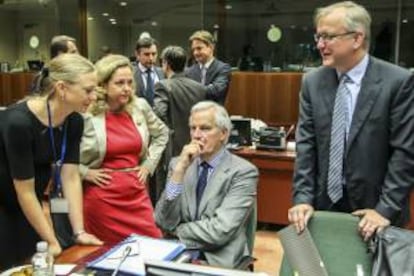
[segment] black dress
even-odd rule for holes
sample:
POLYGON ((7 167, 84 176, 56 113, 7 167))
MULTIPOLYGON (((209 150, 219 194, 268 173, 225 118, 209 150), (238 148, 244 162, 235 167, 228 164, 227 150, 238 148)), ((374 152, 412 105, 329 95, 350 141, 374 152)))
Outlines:
MULTIPOLYGON (((35 253, 35 245, 40 238, 26 219, 19 205, 13 183, 13 179, 24 180, 34 178, 36 196, 40 202, 50 178, 53 155, 47 126, 43 125, 29 109, 25 101, 8 108, 4 111, 0 111, 0 270, 23 261, 35 253)), ((67 128, 67 147, 64 163, 79 164, 79 145, 83 130, 83 120, 81 114, 73 113, 66 118, 67 128)), ((58 158, 60 155, 63 132, 63 127, 57 127, 53 130, 58 158)))

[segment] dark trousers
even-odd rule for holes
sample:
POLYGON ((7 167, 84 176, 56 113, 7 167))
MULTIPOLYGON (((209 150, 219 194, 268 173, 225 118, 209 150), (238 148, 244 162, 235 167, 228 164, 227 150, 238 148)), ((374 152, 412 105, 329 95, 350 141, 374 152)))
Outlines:
POLYGON ((26 219, 22 212, 18 210, 16 211, 10 211, 0 207, 0 271, 16 265, 20 265, 27 261, 36 251, 36 243, 41 239, 26 219))

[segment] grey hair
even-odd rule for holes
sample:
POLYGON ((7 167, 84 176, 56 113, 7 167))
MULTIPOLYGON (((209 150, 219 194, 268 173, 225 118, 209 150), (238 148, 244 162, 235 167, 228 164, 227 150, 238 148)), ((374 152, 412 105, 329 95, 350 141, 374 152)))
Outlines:
POLYGON ((341 2, 335 3, 334 4, 317 9, 314 18, 314 23, 317 27, 318 22, 324 17, 331 13, 335 10, 342 9, 345 11, 345 15, 344 22, 346 29, 350 31, 362 31, 364 34, 364 48, 367 49, 369 48, 371 33, 370 27, 371 25, 371 17, 367 10, 361 5, 355 3, 351 1, 345 1, 341 2))
MULTIPOLYGON (((196 112, 204 111, 210 109, 214 109, 215 121, 216 126, 225 132, 226 130, 229 135, 232 129, 232 123, 227 111, 224 107, 212 101, 201 101, 194 105, 191 110, 191 114, 195 113, 196 112)), ((225 142, 226 144, 227 142, 227 138, 225 142)))

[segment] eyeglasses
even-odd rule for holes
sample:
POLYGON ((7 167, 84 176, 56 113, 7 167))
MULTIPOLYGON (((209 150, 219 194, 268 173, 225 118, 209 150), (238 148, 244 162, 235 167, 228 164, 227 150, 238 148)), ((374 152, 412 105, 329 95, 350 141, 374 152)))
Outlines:
POLYGON ((329 42, 338 37, 346 36, 351 34, 355 34, 357 32, 353 31, 351 31, 347 32, 338 34, 318 33, 314 34, 314 39, 317 44, 322 38, 322 42, 329 42))

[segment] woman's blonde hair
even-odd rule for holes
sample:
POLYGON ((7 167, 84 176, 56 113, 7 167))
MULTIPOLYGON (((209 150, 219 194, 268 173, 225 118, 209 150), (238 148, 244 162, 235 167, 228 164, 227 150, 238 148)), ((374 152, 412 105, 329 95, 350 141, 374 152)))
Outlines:
MULTIPOLYGON (((95 65, 97 71, 98 81, 98 87, 96 88, 96 92, 97 100, 90 105, 89 111, 94 115, 96 115, 104 112, 109 109, 107 102, 107 91, 104 87, 108 84, 114 73, 118 68, 126 67, 130 68, 132 73, 133 69, 132 66, 128 58, 122 55, 111 54, 104 57, 98 61, 95 65)), ((135 89, 135 83, 133 79, 133 86, 132 88, 133 92, 124 110, 131 114, 135 101, 135 97, 134 93, 135 89)))
POLYGON ((61 54, 50 61, 42 70, 34 81, 34 86, 33 91, 35 95, 40 96, 45 96, 50 97, 54 92, 54 84, 58 81, 64 81, 70 83, 76 83, 79 81, 79 77, 84 74, 92 73, 96 71, 94 65, 87 59, 83 57, 78 54, 61 54))

